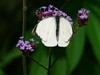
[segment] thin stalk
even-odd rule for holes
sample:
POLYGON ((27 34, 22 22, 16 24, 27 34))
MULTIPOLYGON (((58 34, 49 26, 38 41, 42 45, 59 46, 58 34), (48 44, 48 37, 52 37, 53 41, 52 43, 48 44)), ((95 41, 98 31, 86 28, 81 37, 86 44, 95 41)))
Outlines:
POLYGON ((23 54, 22 56, 22 60, 23 68, 23 75, 27 75, 26 63, 26 58, 23 54))
POLYGON ((50 71, 51 65, 51 48, 49 48, 49 59, 48 68, 47 75, 50 75, 50 71))
POLYGON ((54 66, 58 59, 58 57, 57 57, 50 67, 51 68, 54 66))
POLYGON ((23 0, 23 23, 22 30, 22 34, 24 37, 25 39, 25 33, 26 21, 26 0, 23 0))
MULTIPOLYGON (((23 19, 22 32, 22 36, 24 36, 24 41, 25 39, 25 32, 26 20, 26 0, 23 0, 23 19)), ((22 55, 22 59, 23 69, 23 75, 27 75, 26 62, 26 56, 22 55)))
POLYGON ((74 36, 76 34, 80 27, 78 26, 74 32, 74 36))
POLYGON ((38 62, 33 58, 29 55, 25 55, 37 64, 46 70, 48 70, 48 68, 47 68, 38 62))
POLYGON ((68 54, 66 60, 67 58, 67 75, 71 75, 70 70, 70 64, 68 56, 68 54))

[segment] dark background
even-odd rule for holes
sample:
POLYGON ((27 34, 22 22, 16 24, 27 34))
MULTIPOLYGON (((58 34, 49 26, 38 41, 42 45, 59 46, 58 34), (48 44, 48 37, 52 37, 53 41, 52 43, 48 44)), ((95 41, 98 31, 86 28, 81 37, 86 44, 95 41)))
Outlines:
MULTIPOLYGON (((57 58, 55 57, 59 57, 58 61, 56 63, 52 68, 51 73, 51 75, 100 75, 100 1, 98 0, 69 0, 69 2, 64 6, 62 10, 72 17, 74 24, 73 22, 73 26, 74 28, 77 24, 77 20, 76 19, 77 15, 77 11, 82 8, 86 8, 86 9, 90 10, 89 19, 88 25, 80 28, 76 35, 75 36, 72 40, 67 48, 57 48, 57 47, 53 49, 52 58, 55 59, 57 58)), ((22 56, 21 58, 22 53, 16 48, 16 44, 19 38, 22 34, 22 4, 23 4, 21 0, 0 0, 0 75, 23 75, 22 64, 22 56)), ((31 33, 32 30, 35 24, 36 25, 38 22, 38 20, 35 14, 35 11, 40 7, 46 5, 44 6, 48 6, 50 4, 48 0, 27 0, 27 4, 26 21, 26 28, 25 32, 26 40, 28 40, 33 37, 31 33)), ((40 41, 40 40, 34 37, 36 41, 38 41, 40 42, 35 51, 33 52, 32 57, 36 59, 39 62, 46 66, 48 65, 48 48, 45 47, 40 41)), ((46 75, 47 72, 42 68, 27 58, 27 67, 28 75, 46 75)), ((51 0, 51 3, 55 6, 59 8, 61 7, 66 0, 51 0)))

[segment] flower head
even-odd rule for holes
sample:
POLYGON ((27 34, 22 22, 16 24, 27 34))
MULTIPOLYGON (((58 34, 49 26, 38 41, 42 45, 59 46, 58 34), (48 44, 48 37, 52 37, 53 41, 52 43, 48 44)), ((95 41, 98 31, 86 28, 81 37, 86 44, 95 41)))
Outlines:
POLYGON ((44 6, 40 7, 36 12, 36 16, 38 17, 39 21, 45 18, 47 18, 51 16, 56 16, 59 12, 59 15, 64 17, 66 19, 72 24, 72 20, 70 16, 69 16, 64 12, 60 10, 54 6, 52 5, 47 6, 49 7, 44 6))
POLYGON ((38 43, 33 40, 35 39, 30 39, 30 41, 26 41, 22 40, 24 39, 23 35, 22 38, 21 36, 17 44, 16 43, 16 47, 17 47, 24 53, 30 52, 34 51, 35 47, 37 44, 38 43))
POLYGON ((85 25, 87 25, 88 20, 88 16, 90 11, 83 8, 84 9, 79 10, 78 13, 77 17, 78 19, 78 23, 79 27, 85 25))

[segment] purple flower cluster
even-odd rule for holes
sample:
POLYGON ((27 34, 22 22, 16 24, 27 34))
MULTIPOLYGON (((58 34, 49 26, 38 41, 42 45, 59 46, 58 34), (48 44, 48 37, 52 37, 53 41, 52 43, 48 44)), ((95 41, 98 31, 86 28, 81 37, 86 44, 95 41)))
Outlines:
POLYGON ((79 17, 81 19, 87 19, 88 17, 88 15, 90 11, 85 9, 82 9, 78 11, 79 17))
POLYGON ((35 46, 37 42, 35 44, 34 39, 30 39, 30 41, 26 41, 22 40, 24 39, 23 35, 21 38, 20 36, 20 39, 17 44, 16 47, 18 47, 22 52, 26 52, 30 51, 30 52, 34 51, 35 46))
POLYGON ((49 7, 44 6, 40 7, 36 12, 36 16, 38 17, 39 21, 45 18, 52 16, 56 16, 58 14, 61 16, 65 17, 72 25, 72 20, 70 16, 69 16, 65 13, 54 6, 52 5, 47 6, 49 7))
POLYGON ((84 9, 80 9, 78 12, 78 16, 77 14, 78 20, 79 27, 80 26, 86 25, 88 20, 88 16, 90 11, 83 8, 84 9))

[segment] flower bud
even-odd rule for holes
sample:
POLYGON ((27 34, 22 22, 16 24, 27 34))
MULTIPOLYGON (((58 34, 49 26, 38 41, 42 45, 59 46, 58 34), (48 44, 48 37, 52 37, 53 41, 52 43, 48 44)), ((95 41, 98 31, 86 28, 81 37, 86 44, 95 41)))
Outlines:
POLYGON ((83 8, 84 9, 79 10, 77 16, 78 23, 79 27, 82 26, 87 25, 88 20, 88 16, 90 11, 83 8))

